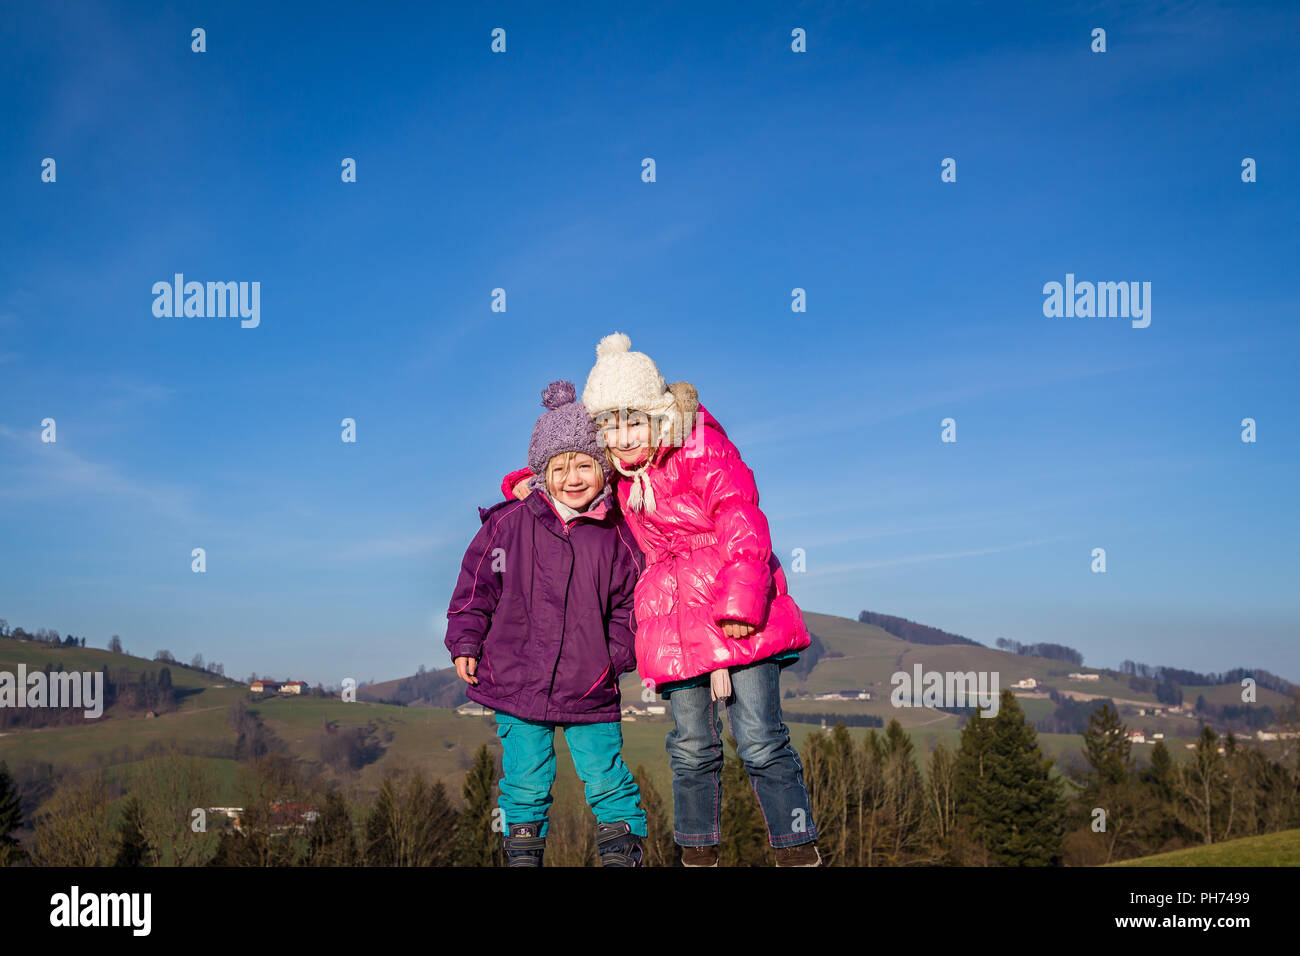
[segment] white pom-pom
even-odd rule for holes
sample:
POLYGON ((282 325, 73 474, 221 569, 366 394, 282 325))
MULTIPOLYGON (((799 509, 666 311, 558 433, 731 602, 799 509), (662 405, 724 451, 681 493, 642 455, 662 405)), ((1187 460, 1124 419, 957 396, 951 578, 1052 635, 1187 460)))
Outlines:
POLYGON ((629 336, 623 333, 618 332, 602 337, 597 347, 596 354, 598 359, 629 351, 631 347, 629 336))

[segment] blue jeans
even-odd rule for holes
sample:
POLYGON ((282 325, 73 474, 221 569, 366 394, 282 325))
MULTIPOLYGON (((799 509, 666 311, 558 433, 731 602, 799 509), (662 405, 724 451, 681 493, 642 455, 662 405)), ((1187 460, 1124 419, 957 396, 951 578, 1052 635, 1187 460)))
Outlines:
MULTIPOLYGON (((817 835, 799 757, 790 740, 788 727, 783 723, 779 695, 779 664, 770 659, 730 669, 733 696, 727 707, 732 734, 736 738, 739 756, 747 771, 765 819, 770 845, 780 848, 811 842, 817 835)), ((674 839, 681 846, 717 845, 721 842, 721 773, 723 765, 720 702, 710 700, 709 686, 679 688, 669 698, 675 723, 665 742, 673 772, 674 839)))
POLYGON ((640 804, 640 791, 635 779, 621 758, 622 736, 619 721, 585 724, 539 722, 517 718, 497 711, 498 734, 503 744, 503 778, 500 782, 498 803, 507 826, 520 823, 541 822, 539 835, 546 836, 548 828, 548 812, 553 800, 551 792, 556 772, 554 733, 557 727, 562 728, 579 778, 584 782, 586 799, 598 823, 610 823, 626 820, 633 834, 647 836, 646 815, 640 804))

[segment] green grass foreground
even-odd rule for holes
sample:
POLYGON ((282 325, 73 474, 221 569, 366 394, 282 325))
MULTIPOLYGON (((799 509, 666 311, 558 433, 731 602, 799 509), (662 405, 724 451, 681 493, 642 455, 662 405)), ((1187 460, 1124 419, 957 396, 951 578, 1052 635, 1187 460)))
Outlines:
POLYGON ((1300 866, 1300 828, 1276 833, 1237 839, 1218 844, 1206 845, 1109 864, 1107 866, 1132 867, 1247 867, 1254 866, 1269 867, 1300 866))

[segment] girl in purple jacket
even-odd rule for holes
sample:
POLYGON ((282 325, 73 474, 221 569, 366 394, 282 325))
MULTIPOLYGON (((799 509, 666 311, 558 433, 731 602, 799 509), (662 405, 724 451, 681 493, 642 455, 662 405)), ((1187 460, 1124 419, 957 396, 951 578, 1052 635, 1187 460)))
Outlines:
POLYGON ((546 411, 535 423, 529 448, 530 489, 544 492, 479 510, 482 525, 466 553, 448 613, 446 644, 470 699, 494 710, 503 747, 503 775, 498 803, 505 820, 507 866, 541 866, 555 771, 554 730, 561 726, 597 824, 597 845, 603 866, 640 866, 646 823, 638 786, 620 755, 622 745, 619 675, 635 670, 633 594, 645 558, 618 511, 594 426, 570 381, 552 382, 542 394, 546 411))

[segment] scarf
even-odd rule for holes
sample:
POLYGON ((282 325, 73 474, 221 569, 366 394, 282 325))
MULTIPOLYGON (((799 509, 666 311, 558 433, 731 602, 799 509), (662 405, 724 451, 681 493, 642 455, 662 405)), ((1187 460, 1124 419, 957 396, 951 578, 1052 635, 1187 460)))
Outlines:
POLYGON ((620 459, 615 454, 610 456, 615 469, 623 476, 632 478, 632 485, 628 500, 629 507, 636 511, 655 512, 655 500, 652 485, 649 478, 648 471, 653 455, 649 453, 644 463, 630 470, 625 469, 620 459))

